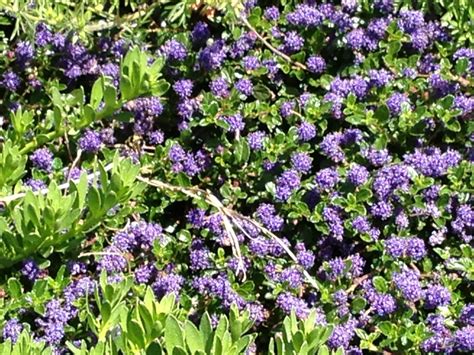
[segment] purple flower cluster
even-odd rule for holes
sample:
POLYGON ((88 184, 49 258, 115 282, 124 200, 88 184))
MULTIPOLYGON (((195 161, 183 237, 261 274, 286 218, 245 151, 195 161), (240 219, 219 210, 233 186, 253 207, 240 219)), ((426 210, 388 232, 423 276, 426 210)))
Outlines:
POLYGON ((2 335, 4 340, 10 339, 12 343, 16 343, 23 329, 23 325, 18 321, 19 320, 14 318, 9 320, 4 324, 3 331, 2 335))
POLYGON ((310 311, 308 304, 302 299, 298 298, 294 296, 288 292, 286 292, 279 295, 276 301, 277 306, 283 310, 283 312, 289 315, 293 310, 296 316, 301 319, 305 319, 309 315, 310 311))
POLYGON ((86 130, 85 132, 78 141, 78 145, 81 150, 88 153, 97 153, 99 150, 102 144, 102 138, 100 134, 98 132, 90 130, 86 130))
POLYGON ((275 232, 279 231, 283 228, 284 222, 283 218, 282 218, 276 214, 276 210, 274 206, 270 204, 264 203, 258 207, 256 214, 259 220, 263 223, 265 227, 269 229, 270 231, 275 232))
POLYGON ((424 293, 422 289, 421 284, 419 280, 419 274, 417 271, 406 269, 399 272, 394 272, 392 278, 395 285, 400 291, 402 295, 407 301, 411 302, 415 302, 419 300, 423 297, 424 293))
POLYGON ((201 149, 195 153, 185 151, 179 144, 174 144, 170 149, 168 153, 168 157, 173 164, 171 169, 176 173, 183 172, 189 176, 194 176, 205 170, 208 165, 208 156, 201 149))
POLYGON ((423 258, 427 253, 424 242, 422 239, 414 237, 409 238, 397 237, 392 237, 384 242, 385 249, 389 255, 395 258, 409 257, 415 260, 419 260, 423 258))
POLYGON ((392 313, 396 310, 397 306, 396 300, 392 295, 385 293, 378 292, 373 285, 372 280, 367 280, 362 284, 363 289, 363 293, 365 298, 370 305, 378 316, 384 316, 392 313))
POLYGON ((301 181, 299 174, 296 170, 287 170, 282 173, 276 180, 276 190, 275 197, 277 201, 284 201, 288 200, 291 195, 300 187, 301 181))
POLYGON ((461 162, 461 154, 454 150, 448 149, 446 152, 442 153, 440 149, 435 147, 428 147, 426 148, 416 148, 414 152, 410 154, 405 154, 404 158, 404 162, 414 168, 418 172, 426 176, 434 177, 438 177, 446 174, 449 168, 455 167, 461 162))
POLYGON ((32 161, 33 166, 48 173, 52 171, 53 157, 53 155, 51 151, 47 148, 40 148, 36 150, 35 150, 31 156, 30 157, 31 163, 32 161))

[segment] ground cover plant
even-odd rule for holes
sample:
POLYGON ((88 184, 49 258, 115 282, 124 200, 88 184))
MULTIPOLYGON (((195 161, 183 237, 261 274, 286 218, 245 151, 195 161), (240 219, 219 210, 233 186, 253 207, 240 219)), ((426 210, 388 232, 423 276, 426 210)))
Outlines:
POLYGON ((473 259, 474 127, 474 4, 467 0, 227 1, 51 1, 1 0, 0 11, 0 354, 396 354, 472 353, 474 349, 473 259))

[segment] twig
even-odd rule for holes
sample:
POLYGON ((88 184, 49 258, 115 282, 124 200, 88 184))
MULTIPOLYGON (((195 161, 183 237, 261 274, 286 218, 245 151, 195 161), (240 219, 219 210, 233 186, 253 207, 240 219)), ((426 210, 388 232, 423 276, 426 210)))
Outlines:
POLYGON ((290 57, 276 48, 271 45, 264 37, 259 34, 256 30, 248 21, 244 16, 241 16, 241 19, 244 25, 256 35, 263 44, 275 54, 286 60, 288 62, 303 70, 307 70, 307 69, 306 65, 294 60, 290 57))
POLYGON ((71 167, 69 169, 67 178, 67 182, 68 184, 71 179, 71 177, 73 169, 75 168, 78 163, 80 159, 82 154, 82 150, 80 148, 77 152, 77 156, 76 157, 72 163, 71 167))
MULTIPOLYGON (((169 184, 158 180, 151 180, 138 175, 137 179, 149 185, 168 190, 177 192, 181 192, 190 197, 204 200, 210 205, 218 209, 223 217, 226 228, 233 231, 229 233, 231 238, 232 243, 234 243, 233 248, 235 247, 234 254, 239 261, 240 262, 242 258, 238 241, 237 241, 234 230, 226 224, 230 220, 241 230, 245 230, 237 221, 244 220, 250 223, 256 227, 266 235, 278 243, 281 248, 286 252, 295 263, 299 263, 296 255, 291 250, 282 240, 269 230, 256 221, 249 217, 243 215, 230 208, 223 206, 222 204, 211 192, 202 190, 196 187, 192 187, 188 188, 169 184)), ((303 274, 307 280, 315 289, 320 289, 317 283, 306 270, 302 270, 303 274)))

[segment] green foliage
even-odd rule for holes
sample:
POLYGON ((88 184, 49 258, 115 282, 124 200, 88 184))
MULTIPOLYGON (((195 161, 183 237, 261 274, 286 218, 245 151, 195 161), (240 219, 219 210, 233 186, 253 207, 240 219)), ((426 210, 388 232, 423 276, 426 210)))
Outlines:
POLYGON ((316 322, 317 313, 314 309, 305 320, 297 320, 293 311, 291 316, 285 318, 283 322, 283 329, 282 333, 278 333, 270 342, 269 349, 269 354, 276 355, 318 354, 343 354, 343 350, 330 351, 325 344, 332 332, 333 327, 329 325, 318 325, 316 322))
POLYGON ((11 340, 7 340, 6 342, 0 343, 0 354, 5 355, 49 355, 53 354, 53 350, 46 345, 44 341, 37 341, 33 340, 29 332, 25 330, 21 334, 15 344, 12 344, 11 340))
POLYGON ((36 194, 31 191, 26 192, 25 197, 8 205, 6 213, 0 217, 0 233, 3 237, 0 241, 0 269, 8 267, 17 262, 36 254, 46 257, 54 251, 64 251, 76 248, 84 238, 85 234, 108 220, 107 214, 112 208, 121 206, 127 210, 126 203, 140 194, 144 186, 134 181, 140 169, 129 160, 120 160, 117 155, 113 160, 111 172, 107 173, 102 165, 98 165, 98 176, 89 183, 87 176, 83 174, 78 182, 70 181, 64 194, 54 181, 50 184, 46 195, 36 194), (11 217, 13 224, 8 222, 11 217))

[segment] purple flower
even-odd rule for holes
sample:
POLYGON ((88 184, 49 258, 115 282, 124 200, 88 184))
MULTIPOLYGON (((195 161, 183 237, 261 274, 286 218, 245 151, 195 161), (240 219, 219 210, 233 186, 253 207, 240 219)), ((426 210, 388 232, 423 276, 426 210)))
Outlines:
POLYGON ((340 347, 347 348, 355 334, 356 324, 355 320, 351 320, 344 324, 336 325, 333 330, 331 335, 328 340, 328 346, 332 349, 336 349, 340 347))
POLYGON ((387 99, 386 103, 389 109, 392 116, 399 116, 402 111, 403 106, 408 104, 409 106, 410 102, 406 94, 402 93, 395 92, 387 99))
POLYGON ((414 167, 416 171, 426 176, 433 177, 438 177, 446 174, 449 168, 456 167, 462 159, 460 153, 454 150, 449 149, 442 154, 440 149, 436 147, 427 147, 422 149, 418 148, 415 149, 414 153, 404 155, 405 163, 414 167))
POLYGON ((313 55, 308 58, 306 62, 306 65, 309 71, 313 73, 319 73, 317 74, 324 72, 326 69, 326 61, 322 57, 317 55, 313 55))
POLYGON ((413 302, 417 301, 423 297, 423 291, 419 279, 419 274, 414 271, 409 269, 405 269, 404 271, 398 272, 393 273, 393 280, 396 286, 401 292, 404 298, 408 301, 413 302))
POLYGON ((471 96, 469 97, 463 95, 460 95, 456 96, 453 103, 453 107, 456 109, 461 110, 461 115, 467 115, 473 112, 474 110, 474 97, 471 96))
POLYGON ((205 248, 201 248, 203 249, 192 250, 190 253, 190 269, 194 271, 200 270, 204 270, 212 266, 210 259, 209 251, 205 248))
POLYGON ((367 182, 367 181, 369 177, 369 173, 367 169, 365 167, 358 164, 353 164, 350 169, 347 173, 347 180, 352 184, 355 186, 359 186, 362 185, 367 182))
POLYGON ((254 56, 247 56, 243 58, 242 62, 244 67, 246 71, 251 71, 260 68, 261 64, 258 58, 254 56))
POLYGON ((425 307, 431 309, 441 306, 446 306, 450 303, 451 299, 451 294, 448 289, 440 285, 435 284, 429 286, 426 290, 424 295, 425 307))
POLYGON ((49 149, 47 148, 40 148, 36 150, 35 150, 31 156, 30 157, 31 163, 32 161, 33 166, 48 173, 52 171, 52 167, 53 155, 49 149))
POLYGON ((362 154, 373 166, 377 167, 380 167, 390 162, 391 158, 387 149, 381 149, 369 148, 371 149, 364 150, 363 149, 362 154))
POLYGON ((465 305, 461 311, 460 318, 459 316, 459 321, 464 325, 468 325, 473 326, 474 324, 474 303, 470 303, 465 305))
POLYGON ((43 23, 39 23, 36 27, 35 34, 35 43, 40 47, 42 47, 48 44, 52 41, 53 37, 53 36, 47 25, 43 23))
POLYGON ((229 131, 231 132, 242 131, 245 127, 245 122, 243 119, 242 114, 238 113, 231 116, 226 116, 222 119, 229 125, 229 131))
POLYGON ((301 319, 305 319, 309 315, 310 311, 307 303, 303 300, 294 296, 288 292, 286 292, 279 295, 276 302, 277 306, 282 309, 285 314, 289 315, 293 310, 297 317, 301 319))
POLYGON ((326 168, 321 170, 316 174, 315 181, 320 190, 330 190, 334 188, 337 184, 339 181, 339 175, 336 169, 334 168, 326 168))
POLYGON ((151 285, 156 297, 161 298, 166 295, 173 293, 177 298, 184 282, 184 278, 180 275, 172 273, 159 272, 155 282, 151 285))
POLYGON ((122 271, 126 269, 128 264, 127 259, 123 255, 122 251, 116 247, 111 246, 104 249, 104 254, 101 258, 98 263, 98 270, 106 270, 109 274, 122 271))
POLYGON ((188 98, 192 95, 193 88, 193 84, 192 80, 186 79, 182 79, 177 81, 176 81, 174 85, 173 84, 173 89, 179 97, 183 99, 188 98))
POLYGON ((374 0, 374 2, 373 4, 375 8, 376 9, 381 12, 386 14, 391 13, 394 11, 394 7, 393 0, 374 0))
POLYGON ((245 55, 245 53, 249 51, 254 45, 255 41, 257 37, 256 36, 253 32, 246 32, 241 35, 231 46, 230 51, 230 56, 235 59, 235 58, 239 58, 245 55))
POLYGON ((291 155, 291 163, 293 168, 297 171, 303 173, 307 173, 311 170, 312 166, 312 161, 314 160, 310 157, 308 153, 304 152, 296 152, 291 155))
POLYGON ((314 266, 315 260, 315 256, 313 252, 309 251, 307 251, 303 243, 297 243, 296 247, 295 247, 297 251, 297 255, 296 256, 298 260, 298 262, 303 268, 308 269, 312 268, 314 266))
POLYGON ((299 270, 295 267, 290 267, 285 269, 284 269, 279 276, 279 281, 283 283, 287 283, 289 287, 293 288, 297 288, 301 287, 302 283, 302 275, 300 270, 299 270))
POLYGON ((5 340, 10 339, 13 344, 16 343, 23 329, 23 325, 15 318, 13 318, 5 322, 3 329, 3 339, 5 340))
POLYGON ((219 69, 222 65, 227 55, 227 49, 223 40, 218 40, 213 43, 202 50, 199 55, 199 63, 202 68, 208 71, 219 69))
POLYGON ((393 80, 393 76, 388 70, 384 69, 376 70, 377 69, 373 69, 369 71, 370 84, 374 86, 379 88, 383 87, 393 80))
POLYGON ((352 222, 352 226, 356 232, 361 233, 366 233, 370 231, 371 227, 371 225, 366 216, 356 216, 352 222))
POLYGON ((85 132, 82 136, 78 141, 78 145, 80 149, 87 153, 97 153, 99 150, 102 144, 102 138, 99 132, 93 131, 88 129, 85 132))
POLYGON ((298 138, 302 141, 309 141, 315 137, 316 135, 316 130, 315 125, 306 121, 302 121, 298 127, 297 128, 298 138))
POLYGON ((285 34, 284 40, 284 44, 283 48, 284 52, 290 54, 295 53, 299 51, 303 48, 304 43, 304 39, 295 31, 290 31, 285 34))
POLYGON ((191 33, 191 39, 194 45, 201 45, 205 43, 210 36, 211 35, 208 26, 205 22, 200 21, 195 24, 191 33))
POLYGON ((463 352, 471 352, 471 354, 474 350, 474 327, 472 326, 467 326, 457 330, 454 335, 454 338, 455 348, 463 352))
POLYGON ((216 96, 221 98, 225 98, 229 96, 229 86, 225 78, 221 77, 211 81, 210 86, 211 93, 216 96))
POLYGON ((300 187, 301 180, 299 174, 294 170, 288 170, 283 172, 281 176, 277 178, 276 185, 276 192, 275 196, 278 201, 286 201, 292 194, 296 190, 300 187))
POLYGON ((287 21, 291 24, 297 26, 312 27, 320 25, 324 21, 324 16, 316 7, 306 4, 298 4, 293 12, 289 13, 286 17, 287 21))
POLYGON ((373 204, 370 210, 371 214, 375 217, 377 217, 383 220, 385 220, 391 217, 393 213, 393 205, 388 202, 384 201, 380 201, 374 204, 373 204))
POLYGON ((415 260, 421 260, 426 254, 426 250, 424 241, 422 239, 413 237, 409 238, 397 237, 392 237, 384 242, 385 248, 388 254, 394 258, 409 257, 413 258, 415 260))
POLYGON ((186 47, 180 42, 174 39, 172 39, 165 42, 161 49, 166 56, 169 60, 181 61, 185 60, 188 54, 187 51, 186 47))
POLYGON ((151 280, 156 272, 156 269, 153 264, 145 264, 147 265, 142 265, 135 269, 134 274, 135 282, 138 284, 148 284, 151 280))
POLYGON ((272 204, 262 203, 258 208, 256 213, 258 218, 270 231, 275 232, 280 231, 282 228, 284 223, 283 219, 276 214, 275 208, 272 204))
POLYGON ((269 7, 267 7, 264 11, 264 16, 267 20, 272 21, 276 21, 278 20, 280 16, 280 12, 278 8, 279 7, 273 6, 269 7))
POLYGON ((33 190, 31 191, 36 191, 47 188, 47 185, 41 180, 34 179, 30 178, 25 182, 25 186, 29 187, 33 190))
POLYGON ((265 132, 261 131, 256 131, 248 134, 247 139, 250 148, 253 150, 257 151, 263 149, 263 145, 264 145, 263 141, 266 136, 265 132))
POLYGON ((292 100, 284 102, 282 105, 281 105, 279 110, 280 114, 283 118, 287 118, 288 117, 292 114, 295 107, 295 102, 292 100))
POLYGON ((29 62, 33 59, 34 55, 35 54, 34 49, 31 43, 26 41, 21 41, 17 43, 15 50, 15 56, 16 60, 22 68, 23 68, 30 63, 29 62))
POLYGON ((6 89, 10 91, 15 92, 19 89, 21 84, 21 80, 19 76, 15 73, 11 71, 5 71, 3 74, 1 82, 0 80, 0 85, 1 85, 6 89))
POLYGON ((253 92, 253 86, 252 82, 248 79, 244 78, 239 80, 235 83, 235 88, 236 88, 238 92, 246 96, 251 96, 253 92))

